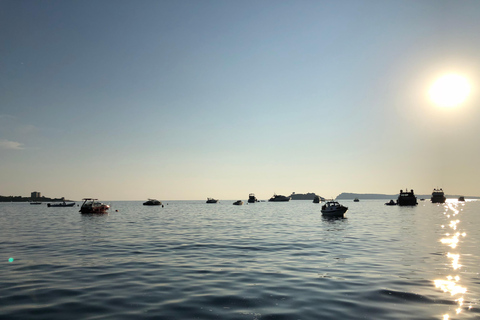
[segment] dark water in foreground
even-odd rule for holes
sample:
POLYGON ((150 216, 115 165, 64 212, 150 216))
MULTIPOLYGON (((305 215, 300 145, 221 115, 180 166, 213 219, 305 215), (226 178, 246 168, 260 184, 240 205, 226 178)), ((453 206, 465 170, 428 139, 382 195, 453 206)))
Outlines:
POLYGON ((350 208, 345 219, 327 220, 320 215, 320 206, 309 201, 292 201, 288 203, 259 203, 234 207, 231 200, 215 204, 206 204, 202 201, 171 201, 164 207, 144 207, 141 202, 111 202, 112 210, 108 215, 80 215, 77 208, 50 208, 20 203, 0 203, 0 284, 0 319, 371 319, 480 319, 480 313, 480 257, 480 201, 461 203, 454 201, 441 205, 422 202, 415 208, 383 206, 384 201, 371 200, 358 202, 342 201, 350 208))

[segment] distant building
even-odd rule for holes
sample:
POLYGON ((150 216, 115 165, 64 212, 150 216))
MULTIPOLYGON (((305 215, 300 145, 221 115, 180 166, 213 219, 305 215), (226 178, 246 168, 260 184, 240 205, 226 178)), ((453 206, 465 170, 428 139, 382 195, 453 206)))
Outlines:
POLYGON ((41 193, 40 192, 36 192, 35 190, 35 192, 31 192, 31 198, 39 198, 41 197, 41 193))

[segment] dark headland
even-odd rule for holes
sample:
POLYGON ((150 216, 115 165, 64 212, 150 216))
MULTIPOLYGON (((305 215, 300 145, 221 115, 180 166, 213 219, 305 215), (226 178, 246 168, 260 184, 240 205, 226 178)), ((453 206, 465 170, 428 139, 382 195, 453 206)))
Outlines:
POLYGON ((64 201, 69 202, 73 202, 73 200, 66 200, 64 197, 60 198, 52 198, 41 196, 43 197, 38 197, 34 198, 30 197, 14 196, 0 196, 0 202, 33 202, 31 201, 40 202, 60 202, 64 201))

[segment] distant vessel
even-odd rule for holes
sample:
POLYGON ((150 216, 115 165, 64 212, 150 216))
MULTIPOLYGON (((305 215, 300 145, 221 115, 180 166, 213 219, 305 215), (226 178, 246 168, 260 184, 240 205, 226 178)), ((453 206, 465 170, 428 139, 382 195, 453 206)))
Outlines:
POLYGON ((291 200, 313 200, 316 199, 314 198, 319 196, 314 193, 298 194, 294 192, 291 192, 293 193, 289 196, 291 200))
POLYGON ((336 201, 327 201, 322 207, 321 211, 323 216, 336 217, 343 217, 348 208, 340 204, 336 201))
POLYGON ((432 193, 431 202, 434 203, 444 203, 446 200, 446 198, 442 189, 441 188, 439 189, 434 189, 432 193))
POLYGON ((58 203, 52 204, 48 203, 47 206, 48 207, 73 207, 75 204, 75 202, 71 203, 66 203, 64 200, 62 203, 58 203))
POLYGON ((359 200, 360 199, 356 198, 355 197, 354 202, 359 202, 359 200))
POLYGON ((250 193, 249 196, 248 203, 252 203, 259 202, 254 193, 250 193))
POLYGON ((274 194, 273 197, 268 200, 270 202, 286 202, 290 201, 290 197, 287 197, 282 195, 278 195, 274 194))
POLYGON ((110 207, 111 206, 95 201, 99 199, 89 198, 83 198, 84 201, 81 207, 79 212, 82 213, 107 213, 107 209, 108 211, 110 207))
POLYGON ((397 205, 397 203, 393 200, 388 201, 390 202, 388 202, 384 204, 390 206, 397 205))
POLYGON ((237 201, 232 204, 234 205, 243 205, 243 201, 241 200, 237 200, 237 201))
POLYGON ((148 199, 148 201, 144 202, 143 205, 154 206, 160 205, 162 204, 159 200, 153 199, 148 199))
POLYGON ((466 201, 465 200, 464 196, 460 196, 458 199, 458 201, 462 202, 466 201))
POLYGON ((415 197, 413 189, 410 191, 406 190, 404 193, 403 190, 400 190, 400 193, 398 197, 397 204, 400 206, 414 206, 418 204, 417 202, 417 198, 415 197))
POLYGON ((207 203, 217 203, 218 201, 218 199, 211 198, 207 198, 206 204, 207 203))
POLYGON ((325 200, 324 198, 317 195, 316 195, 314 199, 313 198, 313 203, 319 203, 325 201, 325 200))

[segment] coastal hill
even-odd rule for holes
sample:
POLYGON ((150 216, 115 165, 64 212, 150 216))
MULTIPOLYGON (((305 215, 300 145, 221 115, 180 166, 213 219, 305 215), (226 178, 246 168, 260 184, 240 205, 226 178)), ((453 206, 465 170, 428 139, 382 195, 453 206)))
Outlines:
MULTIPOLYGON (((399 195, 398 193, 393 195, 381 194, 370 194, 348 193, 344 193, 346 192, 342 193, 335 198, 338 200, 342 200, 355 199, 355 198, 367 200, 368 199, 397 199, 399 195)), ((431 194, 419 194, 415 196, 419 199, 423 198, 424 199, 429 199, 431 198, 431 194)), ((462 195, 445 195, 447 199, 448 198, 457 198, 457 199, 462 195)), ((472 199, 480 199, 480 197, 474 196, 465 196, 465 198, 472 199)))
POLYGON ((60 198, 53 198, 43 197, 45 196, 34 198, 30 197, 12 196, 0 196, 0 202, 29 202, 33 201, 42 202, 60 202, 62 201, 73 202, 73 200, 66 200, 64 197, 60 198))

